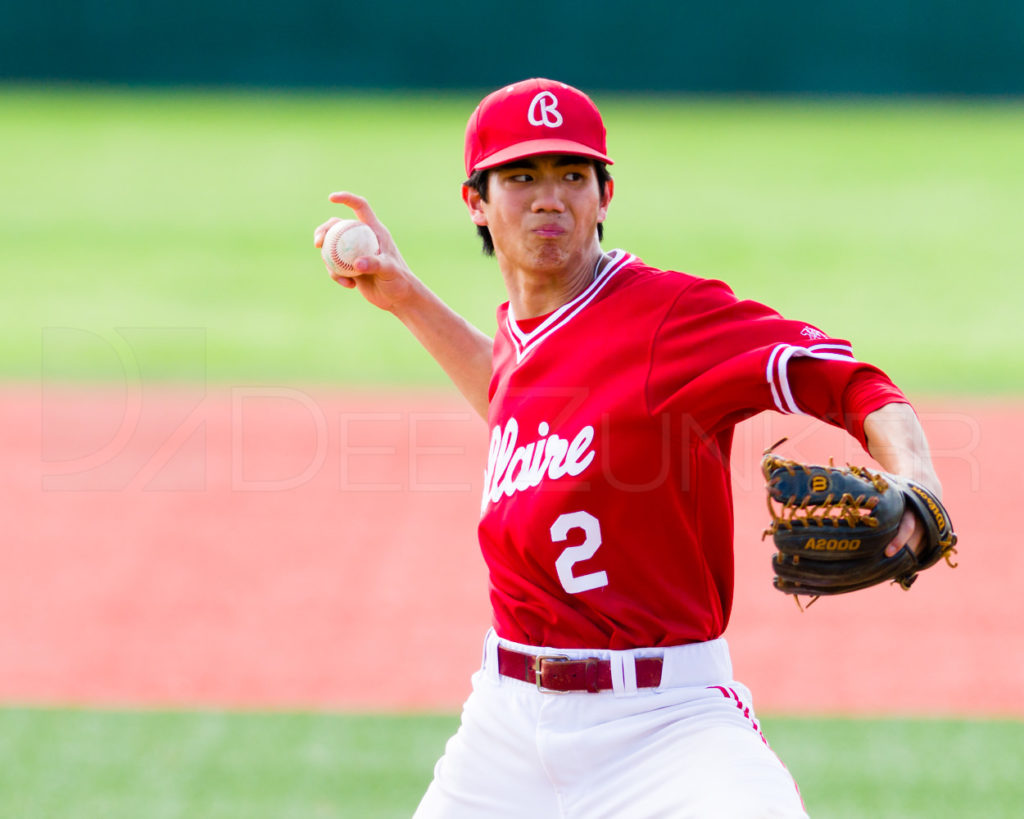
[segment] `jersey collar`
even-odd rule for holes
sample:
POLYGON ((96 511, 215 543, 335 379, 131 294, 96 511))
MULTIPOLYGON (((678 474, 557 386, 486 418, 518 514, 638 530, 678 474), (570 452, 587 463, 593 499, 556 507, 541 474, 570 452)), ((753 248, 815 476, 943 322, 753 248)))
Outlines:
POLYGON ((543 322, 529 332, 523 332, 518 326, 510 303, 505 318, 506 329, 515 349, 518 364, 533 349, 586 308, 621 269, 635 259, 632 255, 620 249, 615 249, 605 254, 599 263, 593 280, 584 291, 549 315, 543 322))

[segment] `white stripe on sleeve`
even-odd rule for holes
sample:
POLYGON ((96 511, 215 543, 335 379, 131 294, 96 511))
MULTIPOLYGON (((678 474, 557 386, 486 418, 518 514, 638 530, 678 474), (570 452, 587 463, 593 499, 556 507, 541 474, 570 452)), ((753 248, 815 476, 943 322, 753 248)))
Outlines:
POLYGON ((766 370, 766 377, 771 389, 772 397, 777 409, 784 414, 805 414, 795 400, 788 380, 788 364, 793 357, 811 357, 821 360, 856 361, 849 344, 815 344, 807 348, 795 345, 779 344, 771 352, 766 370))

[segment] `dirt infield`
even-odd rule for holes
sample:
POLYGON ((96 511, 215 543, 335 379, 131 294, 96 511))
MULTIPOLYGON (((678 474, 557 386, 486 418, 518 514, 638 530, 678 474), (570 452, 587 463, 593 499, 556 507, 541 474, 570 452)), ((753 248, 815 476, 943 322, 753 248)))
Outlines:
MULTIPOLYGON (((280 387, 74 390, 35 386, 0 390, 3 538, 0 598, 0 700, 7 703, 332 708, 456 708, 464 698, 489 620, 484 567, 474 544, 486 443, 484 425, 449 394, 350 393, 280 387)), ((1024 575, 1024 557, 1009 526, 1011 470, 1024 459, 1016 429, 1024 418, 1024 403, 930 401, 919 405, 962 545, 957 571, 941 566, 923 576, 910 594, 891 587, 820 601, 806 613, 770 588, 769 547, 758 539, 766 518, 757 461, 764 446, 788 434, 787 455, 863 462, 863 454, 842 432, 768 413, 739 427, 734 460, 737 507, 737 601, 728 633, 738 677, 753 687, 761 710, 842 713, 927 713, 1024 716, 1024 600, 1014 588, 1024 575)))

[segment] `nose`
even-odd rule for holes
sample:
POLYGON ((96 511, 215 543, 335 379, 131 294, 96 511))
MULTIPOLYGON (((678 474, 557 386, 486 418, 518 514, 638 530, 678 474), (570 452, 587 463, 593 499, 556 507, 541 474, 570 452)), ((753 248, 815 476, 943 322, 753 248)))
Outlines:
POLYGON ((533 207, 533 212, 563 212, 565 208, 564 199, 560 184, 556 181, 544 181, 536 186, 533 207))

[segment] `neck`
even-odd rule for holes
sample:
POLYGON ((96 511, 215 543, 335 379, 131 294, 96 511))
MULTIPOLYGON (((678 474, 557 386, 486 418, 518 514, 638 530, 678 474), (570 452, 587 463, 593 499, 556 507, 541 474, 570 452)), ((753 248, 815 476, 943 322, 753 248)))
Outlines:
POLYGON ((499 262, 513 314, 518 319, 526 319, 548 314, 570 301, 584 291, 594 280, 599 262, 604 257, 600 246, 595 244, 590 251, 567 263, 549 268, 537 266, 526 269, 505 265, 499 257, 499 262))

